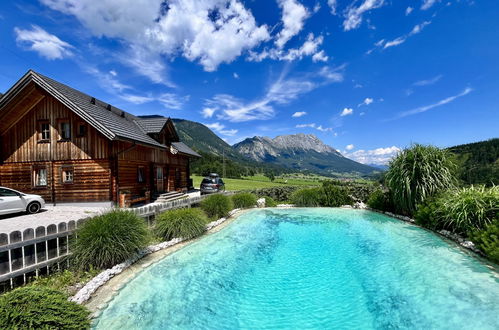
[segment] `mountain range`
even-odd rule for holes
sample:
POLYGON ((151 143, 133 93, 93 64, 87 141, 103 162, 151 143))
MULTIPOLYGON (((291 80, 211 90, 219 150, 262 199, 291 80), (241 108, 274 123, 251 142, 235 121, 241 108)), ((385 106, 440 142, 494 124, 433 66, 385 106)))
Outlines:
POLYGON ((195 150, 199 152, 220 156, 224 154, 229 160, 245 164, 256 164, 260 166, 264 163, 273 168, 280 167, 289 171, 301 172, 306 171, 322 175, 335 176, 346 174, 370 175, 380 170, 373 167, 359 163, 345 157, 332 147, 325 144, 313 134, 306 134, 284 135, 273 138, 256 136, 242 141, 232 146, 227 143, 219 137, 211 130, 203 124, 183 119, 172 119, 175 125, 181 140, 195 150))

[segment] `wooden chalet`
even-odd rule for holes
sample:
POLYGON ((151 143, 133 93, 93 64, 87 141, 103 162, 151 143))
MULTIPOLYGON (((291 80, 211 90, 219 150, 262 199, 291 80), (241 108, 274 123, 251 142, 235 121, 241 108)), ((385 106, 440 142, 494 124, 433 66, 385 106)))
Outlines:
POLYGON ((120 201, 120 195, 145 196, 171 191, 185 191, 190 187, 189 158, 201 156, 180 141, 172 120, 161 116, 138 117, 38 73, 30 70, 0 98, 0 186, 9 187, 23 192, 41 195, 47 202, 120 201))

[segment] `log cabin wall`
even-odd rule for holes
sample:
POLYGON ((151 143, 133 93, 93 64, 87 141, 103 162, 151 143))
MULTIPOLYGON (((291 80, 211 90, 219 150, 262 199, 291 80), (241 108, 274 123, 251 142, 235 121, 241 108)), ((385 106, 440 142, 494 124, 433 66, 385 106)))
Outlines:
POLYGON ((47 94, 36 106, 10 128, 1 134, 1 144, 2 150, 0 172, 0 184, 26 193, 39 194, 48 202, 60 202, 83 201, 108 201, 112 198, 111 183, 111 168, 109 160, 109 140, 52 97, 47 94), (42 186, 36 186, 35 177, 38 169, 46 169, 46 184, 42 186), (61 125, 64 121, 69 123, 70 139, 62 139, 61 125), (70 173, 66 179, 71 180, 63 180, 63 169, 70 173))

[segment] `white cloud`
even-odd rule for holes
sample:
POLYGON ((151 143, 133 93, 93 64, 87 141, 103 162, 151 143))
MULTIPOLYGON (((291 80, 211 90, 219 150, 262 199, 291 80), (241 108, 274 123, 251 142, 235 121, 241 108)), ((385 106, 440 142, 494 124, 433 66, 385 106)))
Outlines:
POLYGON ((126 90, 131 90, 132 88, 131 86, 121 83, 111 72, 107 73, 102 72, 94 67, 84 67, 84 70, 95 77, 98 84, 107 91, 113 94, 117 94, 121 93, 126 90))
POLYGON ((344 156, 351 159, 364 164, 370 164, 385 165, 394 157, 401 151, 400 147, 392 146, 391 147, 372 149, 374 150, 359 150, 349 153, 345 153, 344 156))
POLYGON ((324 127, 321 125, 316 125, 315 123, 312 123, 308 124, 299 124, 294 127, 299 128, 312 128, 322 132, 329 132, 333 130, 333 128, 329 127, 324 127))
POLYGON ((409 6, 409 7, 406 8, 405 15, 407 16, 412 13, 412 12, 414 9, 414 8, 409 6))
MULTIPOLYGON (((389 41, 385 41, 385 39, 383 39, 375 43, 375 48, 381 47, 385 49, 392 47, 397 46, 403 43, 410 37, 420 33, 427 25, 431 24, 431 21, 425 21, 421 23, 414 26, 412 30, 408 33, 393 40, 389 41)), ((374 50, 375 49, 368 50, 368 54, 374 50)))
POLYGON ((239 75, 235 72, 234 71, 233 76, 235 79, 239 79, 239 75))
POLYGON ((422 10, 426 10, 432 7, 435 3, 439 1, 440 0, 424 0, 422 5, 421 8, 422 10))
POLYGON ((155 99, 152 97, 137 95, 125 93, 126 94, 121 94, 120 97, 121 98, 126 101, 130 103, 137 104, 142 104, 154 101, 155 99))
POLYGON ((318 12, 321 8, 321 6, 319 2, 318 2, 314 5, 313 10, 313 12, 314 14, 318 12))
POLYGON ((344 30, 346 31, 358 28, 362 22, 362 18, 363 14, 369 11, 380 7, 384 5, 384 0, 364 0, 360 6, 355 6, 358 2, 354 2, 347 7, 344 14, 345 18, 343 25, 344 30))
POLYGON ((432 85, 439 81, 443 76, 444 75, 438 75, 434 77, 429 79, 417 81, 413 83, 413 86, 423 86, 432 85))
POLYGON ((166 108, 171 109, 178 110, 182 109, 184 103, 188 101, 190 97, 188 95, 186 96, 181 97, 175 94, 171 93, 164 93, 160 95, 159 95, 156 100, 160 103, 166 108))
POLYGON ((304 111, 299 111, 301 112, 296 112, 291 116, 294 118, 298 118, 306 115, 308 113, 304 111))
POLYGON ((344 108, 340 115, 341 116, 345 116, 354 114, 353 113, 353 109, 351 108, 344 108))
MULTIPOLYGON (((158 74, 162 72, 156 61, 160 61, 162 55, 172 58, 182 56, 190 61, 197 61, 208 71, 214 71, 222 63, 230 63, 244 52, 271 38, 266 25, 258 26, 252 13, 238 0, 218 0, 190 1, 174 0, 166 2, 155 0, 102 0, 98 1, 88 0, 40 0, 46 5, 55 10, 74 16, 95 35, 118 39, 135 50, 130 55, 140 55, 138 60, 130 59, 130 65, 139 62, 148 65, 146 58, 155 59, 153 72, 141 71, 156 82, 160 80, 158 74)), ((136 64, 134 68, 141 68, 136 64)))
POLYGON ((115 77, 119 74, 114 70, 110 70, 109 73, 111 75, 115 77))
POLYGON ((253 120, 262 120, 272 118, 275 113, 274 106, 287 104, 296 99, 300 96, 322 86, 343 80, 343 75, 340 71, 343 67, 332 69, 328 67, 324 67, 317 72, 309 73, 303 76, 299 76, 291 78, 286 78, 283 72, 278 80, 271 84, 263 97, 251 102, 247 102, 234 96, 226 94, 217 94, 212 99, 206 100, 205 107, 202 111, 203 116, 210 117, 217 113, 218 120, 227 120, 233 122, 241 122, 253 120))
POLYGON ((328 60, 328 56, 326 55, 325 54, 324 50, 321 50, 313 55, 312 58, 313 62, 326 62, 328 60))
POLYGON ((348 144, 350 145, 347 145, 345 149, 347 150, 351 150, 354 149, 355 146, 352 144, 348 144))
POLYGON ((425 112, 432 109, 449 103, 455 100, 472 92, 474 90, 470 87, 466 88, 460 93, 456 95, 449 97, 446 98, 435 103, 429 105, 423 106, 407 111, 399 113, 394 119, 402 118, 407 116, 414 115, 420 113, 425 112))
POLYGON ((227 129, 225 126, 225 125, 218 123, 220 122, 214 122, 216 123, 209 124, 205 124, 207 127, 223 135, 230 136, 234 136, 239 131, 236 129, 227 129))
POLYGON ((374 101, 374 99, 372 98, 366 97, 363 102, 358 105, 359 107, 365 105, 367 106, 368 105, 372 104, 374 101))
POLYGON ((405 42, 406 41, 406 37, 399 37, 391 41, 386 42, 383 48, 385 49, 390 47, 397 46, 405 42))
POLYGON ((275 60, 282 60, 289 61, 300 60, 306 56, 312 56, 313 62, 321 61, 323 62, 328 60, 328 57, 323 50, 319 50, 319 48, 323 42, 323 36, 315 37, 313 33, 309 33, 306 40, 301 47, 297 48, 293 48, 286 50, 273 48, 271 49, 266 49, 259 53, 251 51, 250 50, 248 60, 253 61, 259 62, 267 58, 275 60))
POLYGON ((15 27, 14 31, 16 35, 16 41, 19 46, 26 47, 31 50, 36 52, 41 56, 50 60, 67 58, 73 55, 71 51, 74 47, 68 43, 58 38, 58 37, 47 32, 38 26, 32 25, 30 30, 25 30, 15 27))
POLYGON ((293 37, 299 33, 303 28, 305 20, 310 16, 307 10, 302 4, 295 0, 278 0, 278 4, 282 11, 282 22, 283 26, 282 30, 278 33, 277 38, 275 41, 277 48, 282 49, 287 42, 293 37))
POLYGON ((336 15, 337 13, 337 0, 328 0, 327 2, 331 10, 331 14, 336 15))

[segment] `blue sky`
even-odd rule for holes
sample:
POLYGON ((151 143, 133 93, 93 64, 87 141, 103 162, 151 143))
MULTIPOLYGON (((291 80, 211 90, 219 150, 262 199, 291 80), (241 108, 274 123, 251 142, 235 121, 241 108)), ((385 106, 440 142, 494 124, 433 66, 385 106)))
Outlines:
POLYGON ((303 132, 312 133, 353 159, 367 163, 383 163, 397 151, 413 142, 434 144, 443 147, 497 137, 499 130, 499 1, 446 0, 359 0, 355 1, 337 0, 307 1, 289 0, 206 0, 202 1, 120 0, 14 0, 3 3, 0 12, 0 91, 4 92, 30 68, 135 114, 157 114, 202 122, 231 144, 256 135, 271 136, 303 132))

